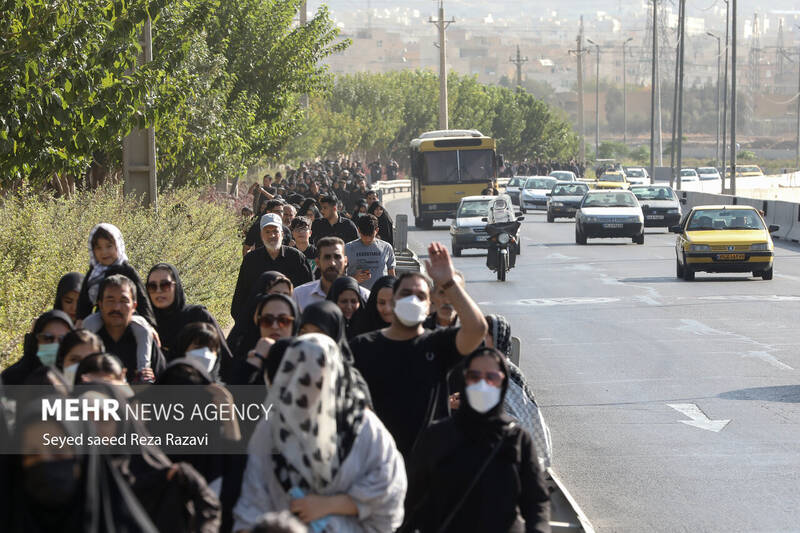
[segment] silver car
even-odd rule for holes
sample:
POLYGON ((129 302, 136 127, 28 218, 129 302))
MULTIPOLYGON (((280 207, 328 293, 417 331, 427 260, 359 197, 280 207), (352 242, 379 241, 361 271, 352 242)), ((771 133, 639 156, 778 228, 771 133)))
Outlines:
POLYGON ((676 225, 680 222, 681 214, 681 210, 679 201, 672 188, 665 185, 651 185, 649 186, 633 186, 630 190, 637 198, 642 208, 644 219, 645 227, 670 227, 676 225))

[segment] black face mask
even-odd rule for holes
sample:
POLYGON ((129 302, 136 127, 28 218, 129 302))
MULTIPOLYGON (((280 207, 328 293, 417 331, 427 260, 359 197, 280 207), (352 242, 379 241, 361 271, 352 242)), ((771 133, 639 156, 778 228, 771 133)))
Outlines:
POLYGON ((37 504, 47 508, 57 508, 62 507, 71 501, 79 486, 79 463, 75 458, 50 461, 44 461, 24 469, 24 477, 23 486, 27 496, 37 504))

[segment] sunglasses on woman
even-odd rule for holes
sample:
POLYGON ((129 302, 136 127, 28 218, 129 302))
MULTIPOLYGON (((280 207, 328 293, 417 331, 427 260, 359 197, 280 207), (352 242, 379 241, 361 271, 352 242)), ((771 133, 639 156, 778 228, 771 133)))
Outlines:
POLYGON ((478 370, 468 369, 464 371, 464 377, 467 384, 473 384, 478 382, 483 379, 489 384, 497 387, 501 387, 505 377, 504 373, 497 371, 482 372, 478 370))
POLYGON ((146 285, 148 292, 160 292, 158 291, 164 292, 168 291, 175 283, 174 281, 163 280, 159 282, 147 282, 146 285))
POLYGON ((284 328, 288 327, 295 321, 294 317, 287 315, 277 315, 265 314, 260 316, 259 321, 259 325, 263 327, 272 327, 276 322, 279 327, 284 328))

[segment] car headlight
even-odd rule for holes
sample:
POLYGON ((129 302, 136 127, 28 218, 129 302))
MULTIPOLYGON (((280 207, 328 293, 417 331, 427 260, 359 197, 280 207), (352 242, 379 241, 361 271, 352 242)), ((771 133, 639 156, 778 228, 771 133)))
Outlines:
POLYGON ((596 216, 583 216, 583 221, 587 223, 596 223, 600 222, 600 218, 596 216))
POLYGON ((510 237, 508 233, 500 233, 497 238, 499 243, 502 244, 506 244, 510 241, 510 237))
POLYGON ((705 244, 691 244, 689 250, 691 252, 706 252, 711 250, 710 246, 705 244))
POLYGON ((642 221, 643 220, 641 216, 637 215, 632 215, 634 216, 629 216, 625 218, 625 222, 628 223, 637 223, 642 221))
POLYGON ((757 243, 751 244, 751 248, 750 246, 751 251, 767 251, 769 250, 768 243, 764 242, 766 243, 757 243))
POLYGON ((680 214, 680 209, 677 208, 667 209, 667 214, 680 214))
POLYGON ((551 201, 550 204, 551 206, 556 207, 562 207, 564 206, 563 202, 555 201, 551 201))
POLYGON ((457 227, 453 226, 451 229, 454 234, 464 234, 471 233, 471 228, 465 227, 457 227))

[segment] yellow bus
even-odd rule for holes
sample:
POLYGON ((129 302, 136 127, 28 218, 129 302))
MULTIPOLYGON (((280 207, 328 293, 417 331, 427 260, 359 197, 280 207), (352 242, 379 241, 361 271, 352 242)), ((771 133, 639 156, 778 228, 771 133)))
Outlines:
POLYGON ((497 156, 495 140, 482 134, 476 130, 439 130, 424 133, 410 142, 412 204, 416 227, 427 229, 432 227, 434 220, 444 220, 454 217, 461 198, 467 196, 479 195, 489 182, 496 183, 498 169, 503 165, 502 156, 497 156))

